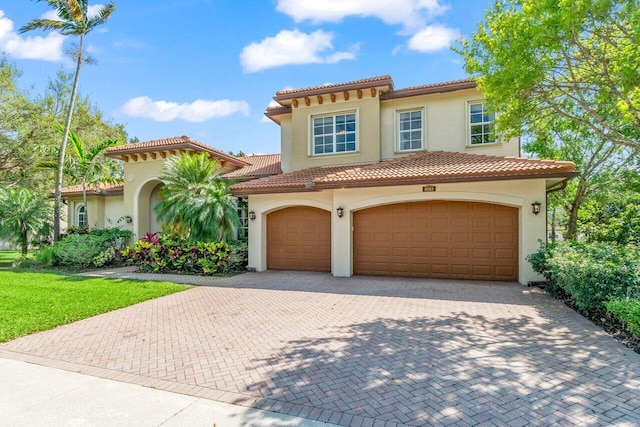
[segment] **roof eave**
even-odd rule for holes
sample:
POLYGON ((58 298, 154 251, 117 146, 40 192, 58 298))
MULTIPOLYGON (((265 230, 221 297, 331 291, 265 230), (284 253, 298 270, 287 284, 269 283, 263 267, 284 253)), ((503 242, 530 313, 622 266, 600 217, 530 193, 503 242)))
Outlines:
POLYGON ((536 173, 522 174, 492 175, 472 175, 439 177, 414 177, 403 179, 388 179, 355 181, 345 182, 330 182, 328 183, 316 182, 315 188, 319 190, 327 189, 346 188, 355 188, 372 187, 391 186, 414 185, 421 184, 479 182, 514 180, 539 179, 554 178, 562 178, 571 179, 579 174, 576 172, 559 172, 555 173, 535 174, 536 173))
POLYGON ((426 87, 409 88, 385 92, 380 94, 380 100, 388 100, 409 97, 432 94, 453 92, 456 91, 477 88, 477 83, 474 81, 466 81, 462 82, 458 82, 449 84, 437 85, 426 87))
POLYGON ((207 149, 198 145, 186 142, 187 143, 166 144, 168 145, 145 147, 141 147, 133 149, 126 149, 124 145, 121 150, 112 150, 105 152, 105 156, 112 158, 119 158, 123 156, 135 154, 148 153, 172 150, 189 149, 201 152, 203 151, 208 153, 215 157, 237 166, 242 167, 251 165, 251 163, 240 160, 233 156, 228 155, 212 150, 207 149))
POLYGON ((318 95, 325 95, 339 92, 362 89, 377 88, 384 88, 388 91, 393 91, 393 81, 389 76, 388 78, 377 80, 351 83, 340 85, 335 85, 324 87, 320 87, 280 94, 276 94, 273 99, 278 102, 318 95))
POLYGON ((315 187, 299 186, 283 187, 267 187, 244 189, 235 189, 231 188, 230 191, 233 196, 245 196, 259 194, 273 194, 288 193, 311 192, 320 190, 315 187))

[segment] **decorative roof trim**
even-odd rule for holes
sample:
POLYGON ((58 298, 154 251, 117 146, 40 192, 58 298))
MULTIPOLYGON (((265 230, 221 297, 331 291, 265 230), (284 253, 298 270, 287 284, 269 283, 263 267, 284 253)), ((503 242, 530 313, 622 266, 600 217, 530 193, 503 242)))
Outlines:
MULTIPOLYGON (((91 187, 86 190, 87 196, 120 196, 124 194, 124 184, 119 184, 111 185, 101 188, 91 187)), ((82 186, 80 185, 76 185, 63 188, 62 189, 61 195, 66 197, 83 196, 82 186)))
POLYGON ((339 84, 335 84, 288 90, 278 91, 273 99, 278 102, 300 98, 306 96, 321 95, 344 91, 362 89, 382 87, 386 87, 390 90, 393 90, 393 81, 389 75, 375 77, 339 84))
POLYGON ((219 159, 241 167, 251 165, 248 162, 202 143, 187 136, 181 136, 158 140, 154 140, 113 147, 108 148, 105 153, 106 156, 114 158, 135 154, 156 152, 170 150, 190 149, 196 151, 204 151, 219 159))
POLYGON ((439 93, 445 93, 460 90, 476 88, 477 84, 474 80, 466 79, 458 80, 426 85, 410 87, 386 92, 380 94, 380 100, 387 100, 407 97, 439 93))

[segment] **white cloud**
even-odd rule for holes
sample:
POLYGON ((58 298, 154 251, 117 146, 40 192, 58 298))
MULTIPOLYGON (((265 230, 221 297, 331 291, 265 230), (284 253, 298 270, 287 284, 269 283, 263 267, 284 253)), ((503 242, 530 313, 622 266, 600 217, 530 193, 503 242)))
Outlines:
MULTIPOLYGON (((353 59, 356 55, 352 52, 334 52, 324 57, 322 53, 333 50, 332 42, 334 35, 321 30, 317 30, 309 34, 295 30, 291 31, 283 30, 273 37, 267 37, 258 43, 254 42, 244 48, 240 54, 240 58, 244 71, 249 73, 290 64, 329 63, 334 63, 344 59, 353 59)), ((351 48, 357 50, 357 45, 351 48)))
POLYGON ((408 48, 415 51, 423 53, 429 53, 449 48, 454 41, 461 35, 459 31, 454 29, 439 25, 429 25, 411 37, 408 42, 408 48))
POLYGON ((249 114, 249 105, 244 101, 218 100, 219 101, 197 100, 191 103, 185 103, 181 104, 164 100, 158 101, 154 101, 150 98, 146 96, 142 96, 131 99, 121 108, 121 112, 129 116, 134 117, 150 118, 155 121, 170 121, 181 119, 190 122, 202 122, 210 119, 228 116, 236 113, 249 114))
POLYGON ((54 32, 50 33, 44 37, 40 36, 22 36, 15 32, 13 21, 6 17, 3 11, 0 9, 0 52, 7 53, 11 58, 43 60, 54 62, 62 61, 64 57, 62 47, 66 37, 54 32))
POLYGON ((278 0, 277 10, 290 16, 298 23, 307 20, 314 23, 327 22, 338 22, 349 16, 362 17, 376 17, 388 24, 399 24, 411 32, 425 25, 428 20, 445 12, 449 7, 440 4, 440 0, 324 0, 278 0))
MULTIPOLYGON (((348 17, 357 17, 362 18, 373 17, 379 19, 388 25, 401 25, 401 34, 410 37, 407 43, 407 49, 423 53, 428 53, 447 48, 459 35, 458 30, 441 25, 430 24, 434 18, 444 13, 450 8, 443 4, 441 0, 323 0, 278 0, 277 10, 291 17, 297 22, 309 21, 316 24, 324 22, 339 22, 348 17)), ((334 54, 326 61, 346 59, 352 59, 348 52, 334 54)), ((401 48, 397 47, 393 50, 392 55, 397 54, 401 48)))

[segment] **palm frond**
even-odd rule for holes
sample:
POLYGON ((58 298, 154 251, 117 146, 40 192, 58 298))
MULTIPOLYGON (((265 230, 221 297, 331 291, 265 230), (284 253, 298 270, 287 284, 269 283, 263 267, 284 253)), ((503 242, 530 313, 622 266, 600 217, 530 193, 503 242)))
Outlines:
POLYGON ((89 18, 89 22, 88 26, 92 28, 102 24, 106 22, 111 15, 115 10, 115 5, 112 3, 106 5, 99 10, 98 14, 89 18))
POLYGON ((92 147, 86 152, 85 156, 89 160, 93 160, 101 154, 107 149, 114 146, 118 145, 118 140, 114 139, 108 139, 97 144, 92 147))
POLYGON ((23 33, 34 30, 41 30, 45 31, 52 30, 61 30, 65 31, 69 29, 68 27, 68 23, 64 21, 40 18, 36 18, 38 19, 34 19, 19 29, 19 33, 23 33))

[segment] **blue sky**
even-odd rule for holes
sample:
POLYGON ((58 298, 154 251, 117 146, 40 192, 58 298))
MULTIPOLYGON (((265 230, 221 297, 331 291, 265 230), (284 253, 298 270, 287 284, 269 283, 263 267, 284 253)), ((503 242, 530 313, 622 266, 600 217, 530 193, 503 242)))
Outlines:
MULTIPOLYGON (((138 137, 141 141, 186 135, 219 149, 257 153, 279 153, 279 127, 264 118, 263 113, 278 90, 336 83, 389 74, 398 88, 465 78, 461 58, 449 48, 458 36, 469 36, 482 19, 489 0, 275 0, 256 1, 212 0, 115 0, 116 10, 107 23, 87 36, 85 44, 96 64, 83 67, 79 88, 114 122, 125 124, 130 137, 138 137)), ((57 34, 38 32, 19 34, 18 29, 35 17, 41 17, 49 11, 47 1, 0 0, 0 50, 23 71, 19 85, 36 93, 41 92, 59 69, 72 70, 71 60, 63 52, 74 42, 57 34)), ((94 5, 106 2, 89 2, 94 5)))

